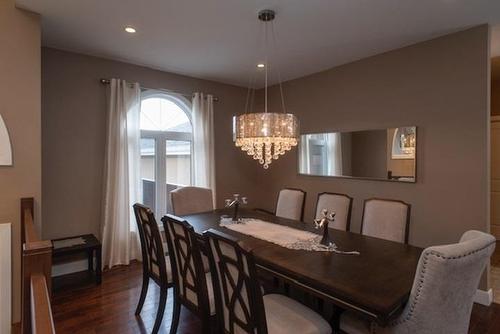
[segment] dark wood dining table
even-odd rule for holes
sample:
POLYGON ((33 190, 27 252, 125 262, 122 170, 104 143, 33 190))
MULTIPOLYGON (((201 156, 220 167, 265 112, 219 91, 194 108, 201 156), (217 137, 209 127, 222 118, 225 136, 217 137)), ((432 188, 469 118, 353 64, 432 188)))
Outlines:
MULTIPOLYGON (((355 311, 368 319, 376 321, 383 326, 400 312, 409 298, 417 265, 422 249, 417 247, 367 236, 356 233, 332 229, 329 234, 340 250, 347 251, 359 251, 360 255, 348 255, 331 252, 322 252, 290 249, 219 226, 221 215, 232 213, 225 209, 211 212, 189 215, 182 217, 193 226, 196 233, 202 236, 203 232, 209 229, 215 229, 237 237, 243 246, 252 250, 259 268, 280 278, 294 286, 333 304, 342 309, 355 311)), ((240 210, 241 217, 257 218, 269 222, 318 233, 313 224, 281 218, 254 210, 240 210)))

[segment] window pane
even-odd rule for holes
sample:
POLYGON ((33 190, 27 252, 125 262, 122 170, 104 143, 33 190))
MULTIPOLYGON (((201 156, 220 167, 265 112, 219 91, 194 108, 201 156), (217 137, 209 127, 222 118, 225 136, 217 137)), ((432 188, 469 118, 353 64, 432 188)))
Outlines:
POLYGON ((140 142, 141 156, 140 175, 141 173, 142 191, 143 195, 142 202, 145 205, 149 207, 155 212, 155 194, 156 190, 155 173, 155 162, 156 158, 155 153, 155 140, 148 138, 141 138, 140 142))
POLYGON ((167 131, 178 132, 192 132, 192 129, 190 121, 184 110, 176 104, 168 99, 155 97, 153 98, 148 98, 141 101, 140 127, 143 130, 167 131))
MULTIPOLYGON (((167 199, 171 198, 169 192, 178 188, 179 187, 191 185, 191 141, 184 141, 166 140, 166 165, 167 199)), ((171 214, 171 203, 167 203, 167 212, 171 214)))

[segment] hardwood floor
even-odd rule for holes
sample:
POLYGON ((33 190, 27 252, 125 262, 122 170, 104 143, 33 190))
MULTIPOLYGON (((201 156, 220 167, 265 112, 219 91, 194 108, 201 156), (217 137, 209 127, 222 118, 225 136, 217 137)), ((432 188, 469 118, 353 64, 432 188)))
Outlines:
MULTIPOLYGON (((134 313, 140 293, 142 278, 142 267, 138 262, 131 265, 117 268, 104 273, 102 284, 97 287, 94 282, 79 288, 69 288, 74 282, 82 280, 82 274, 75 274, 55 281, 52 308, 56 330, 57 334, 68 333, 113 333, 117 334, 136 333, 150 333, 154 323, 159 295, 159 290, 155 282, 150 282, 148 294, 140 317, 135 317, 134 313)), ((201 327, 199 320, 186 309, 182 309, 178 332, 180 334, 199 334, 201 327)), ((169 294, 167 301, 167 310, 164 315, 163 323, 159 333, 168 333, 171 321, 172 307, 172 294, 169 294)))
MULTIPOLYGON (((72 333, 114 333, 118 334, 135 333, 150 333, 155 319, 159 290, 155 284, 151 282, 148 295, 140 318, 135 317, 134 312, 140 292, 142 269, 140 263, 133 263, 132 265, 111 270, 104 273, 102 285, 98 286, 92 283, 88 283, 79 288, 75 288, 75 283, 82 279, 82 274, 73 274, 62 279, 57 279, 54 283, 54 293, 52 307, 57 334, 72 333)), ((469 333, 479 334, 500 333, 500 304, 494 304, 490 307, 475 305, 473 309, 469 333)), ((201 329, 199 320, 183 307, 177 334, 199 334, 201 329)), ((167 310, 164 315, 163 323, 159 333, 168 333, 171 320, 172 304, 171 294, 168 295, 167 310)))

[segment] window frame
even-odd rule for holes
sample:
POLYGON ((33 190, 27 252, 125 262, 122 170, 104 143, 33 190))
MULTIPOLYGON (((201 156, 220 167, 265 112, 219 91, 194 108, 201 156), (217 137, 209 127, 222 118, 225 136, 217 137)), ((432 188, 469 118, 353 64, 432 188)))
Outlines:
POLYGON ((166 146, 167 140, 178 141, 186 141, 190 142, 190 183, 192 186, 194 179, 193 167, 194 157, 194 151, 193 124, 191 108, 191 102, 184 97, 177 94, 154 90, 145 90, 141 92, 141 105, 144 100, 154 98, 161 98, 172 102, 178 106, 185 114, 189 120, 191 127, 191 132, 162 131, 160 130, 144 130, 140 129, 140 138, 151 139, 155 139, 155 159, 154 164, 155 168, 154 172, 155 176, 155 198, 156 210, 155 214, 158 216, 167 213, 167 203, 168 199, 167 192, 167 181, 166 146))

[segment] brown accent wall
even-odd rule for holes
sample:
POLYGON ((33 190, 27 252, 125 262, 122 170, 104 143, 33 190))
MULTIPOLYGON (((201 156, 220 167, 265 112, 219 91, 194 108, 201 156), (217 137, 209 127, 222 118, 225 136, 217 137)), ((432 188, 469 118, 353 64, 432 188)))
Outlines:
MULTIPOLYGON (((40 224, 41 182, 41 132, 40 93, 40 21, 39 16, 22 10, 15 9, 13 0, 1 0, 0 5, 0 113, 5 121, 12 145, 13 157, 13 166, 0 166, 0 223, 12 223, 13 230, 12 241, 13 267, 12 292, 13 322, 20 322, 20 197, 35 197, 35 218, 40 224)), ((0 301, 4 303, 10 301, 0 301)))
POLYGON ((100 235, 106 117, 106 87, 99 82, 100 78, 118 78, 141 83, 144 87, 165 88, 182 92, 191 92, 200 91, 216 95, 221 101, 214 104, 215 118, 215 140, 217 196, 218 205, 223 206, 223 200, 234 193, 245 192, 252 198, 257 198, 255 183, 256 170, 252 161, 247 160, 232 143, 232 115, 243 110, 247 89, 164 72, 130 64, 48 48, 42 48, 42 87, 43 191, 44 200, 43 209, 43 233, 45 238, 61 237, 86 233, 100 235))
MULTIPOLYGON (((317 194, 324 191, 346 193, 354 198, 351 230, 359 232, 364 199, 375 197, 399 199, 412 204, 410 243, 419 246, 456 242, 466 230, 474 229, 487 231, 489 223, 489 161, 488 150, 489 104, 489 81, 488 26, 481 26, 471 29, 382 54, 284 83, 286 104, 289 110, 297 115, 301 123, 301 133, 308 133, 375 129, 414 125, 418 127, 417 168, 417 184, 307 176, 297 175, 297 149, 293 150, 273 163, 268 171, 258 168, 258 185, 262 190, 257 204, 268 209, 274 207, 277 190, 285 186, 302 188, 307 191, 305 219, 311 222, 317 194)), ((270 94, 271 110, 279 110, 278 89, 273 87, 270 94)))

